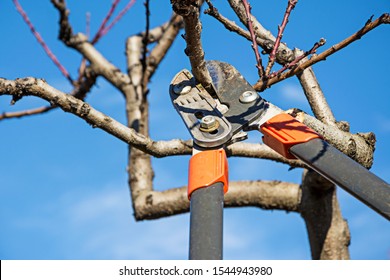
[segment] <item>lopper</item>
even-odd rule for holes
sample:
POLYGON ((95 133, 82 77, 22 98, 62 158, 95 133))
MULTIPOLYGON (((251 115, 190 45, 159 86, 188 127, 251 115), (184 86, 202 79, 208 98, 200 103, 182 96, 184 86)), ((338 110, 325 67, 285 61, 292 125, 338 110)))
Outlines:
POLYGON ((262 98, 232 65, 218 61, 209 61, 205 64, 211 76, 215 93, 210 94, 202 87, 188 70, 182 70, 172 80, 169 91, 173 105, 182 118, 194 141, 193 153, 189 166, 188 197, 190 201, 190 242, 189 259, 222 259, 223 211, 223 198, 228 189, 228 164, 224 148, 235 142, 245 140, 249 130, 258 130, 263 133, 263 142, 283 156, 289 159, 299 159, 311 168, 345 190, 390 221, 390 185, 344 154, 329 144, 316 132, 280 109, 262 98))

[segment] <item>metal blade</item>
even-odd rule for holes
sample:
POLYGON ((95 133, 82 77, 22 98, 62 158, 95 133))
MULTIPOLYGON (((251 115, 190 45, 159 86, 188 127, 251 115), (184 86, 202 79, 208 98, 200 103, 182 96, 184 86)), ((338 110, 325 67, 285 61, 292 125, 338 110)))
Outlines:
POLYGON ((266 103, 257 93, 253 88, 233 66, 227 63, 216 61, 207 61, 206 66, 211 76, 214 87, 218 98, 220 102, 228 107, 228 111, 224 113, 224 117, 230 122, 233 135, 240 131, 263 114, 264 114, 266 107, 266 103))
POLYGON ((214 100, 201 85, 197 83, 191 73, 187 70, 182 70, 175 76, 171 82, 169 91, 172 102, 175 108, 179 113, 196 144, 202 147, 208 148, 221 146, 230 140, 232 136, 231 126, 229 122, 217 109, 217 105, 214 100), (213 118, 218 125, 215 129, 208 130, 201 128, 201 119, 207 116, 213 118))

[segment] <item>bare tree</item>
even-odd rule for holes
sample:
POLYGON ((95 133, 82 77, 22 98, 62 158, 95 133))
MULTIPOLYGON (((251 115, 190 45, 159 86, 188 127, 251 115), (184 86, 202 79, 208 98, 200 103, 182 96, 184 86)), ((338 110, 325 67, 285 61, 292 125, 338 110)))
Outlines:
MULTIPOLYGON (((26 96, 36 96, 49 102, 48 106, 15 112, 3 112, 0 116, 1 121, 44 113, 48 111, 61 109, 85 120, 89 125, 101 129, 129 145, 128 162, 128 173, 132 204, 135 220, 156 219, 189 211, 189 203, 186 193, 186 187, 172 188, 165 191, 157 191, 153 186, 154 173, 151 163, 151 157, 158 158, 192 154, 192 140, 175 139, 169 140, 156 140, 151 138, 149 132, 149 85, 158 67, 164 67, 162 62, 175 41, 184 39, 186 44, 185 53, 188 57, 194 76, 207 90, 212 91, 210 76, 205 66, 205 54, 203 46, 207 44, 202 38, 202 29, 211 29, 219 25, 236 34, 237 38, 248 41, 248 49, 252 44, 256 66, 252 69, 258 73, 258 81, 252 86, 264 95, 272 86, 294 76, 298 79, 315 117, 294 107, 287 112, 318 132, 331 144, 368 169, 372 166, 375 147, 375 137, 373 133, 351 133, 347 122, 338 122, 329 105, 311 66, 323 60, 360 39, 379 26, 390 22, 389 14, 369 18, 356 32, 328 48, 324 39, 313 41, 313 47, 307 50, 287 47, 283 40, 283 34, 288 32, 288 19, 297 4, 305 5, 295 0, 287 0, 285 13, 274 13, 281 21, 276 35, 266 29, 251 11, 250 3, 245 0, 228 0, 231 10, 242 24, 240 24, 220 13, 217 6, 226 4, 215 1, 185 0, 171 0, 172 14, 166 16, 166 21, 154 27, 150 23, 150 0, 144 1, 146 22, 138 24, 140 32, 127 37, 125 50, 127 67, 126 73, 110 61, 108 54, 101 53, 96 45, 125 14, 136 1, 128 1, 121 11, 117 12, 119 1, 113 1, 95 36, 91 36, 89 28, 84 33, 76 32, 72 22, 72 7, 63 0, 50 0, 58 15, 58 37, 65 47, 74 50, 82 59, 77 71, 68 71, 59 61, 36 30, 18 1, 14 0, 15 5, 34 35, 71 85, 72 90, 66 93, 47 83, 42 79, 28 77, 12 80, 0 78, 0 96, 12 96, 12 105, 26 96), (106 115, 84 101, 91 94, 98 78, 103 78, 121 93, 125 99, 126 125, 106 115), (202 26, 201 17, 212 16, 215 20, 213 25, 202 26), (74 77, 69 73, 78 73, 74 77)), ((334 185, 313 171, 303 170, 302 184, 274 181, 241 181, 231 182, 229 191, 225 197, 225 207, 253 206, 264 209, 281 210, 300 213, 306 224, 313 259, 349 259, 350 234, 348 225, 341 213, 334 185)), ((304 167, 300 160, 286 160, 265 145, 241 142, 227 147, 229 157, 246 157, 271 160, 294 167, 304 167)))

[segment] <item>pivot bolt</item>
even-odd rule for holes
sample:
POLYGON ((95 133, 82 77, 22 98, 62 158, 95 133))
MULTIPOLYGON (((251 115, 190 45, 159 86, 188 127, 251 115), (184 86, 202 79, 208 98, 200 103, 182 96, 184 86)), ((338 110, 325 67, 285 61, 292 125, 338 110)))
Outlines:
POLYGON ((245 103, 249 103, 255 101, 259 97, 257 93, 253 91, 246 91, 242 93, 239 99, 241 101, 239 102, 245 103))
POLYGON ((214 116, 205 116, 201 119, 200 124, 200 130, 206 132, 210 132, 214 131, 219 127, 219 123, 214 116))

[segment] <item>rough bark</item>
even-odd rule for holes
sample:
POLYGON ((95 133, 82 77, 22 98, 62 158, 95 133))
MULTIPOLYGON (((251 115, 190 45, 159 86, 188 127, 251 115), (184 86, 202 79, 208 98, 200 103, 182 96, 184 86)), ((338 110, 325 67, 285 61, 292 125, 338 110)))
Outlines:
POLYGON ((350 259, 348 247, 350 243, 350 234, 347 222, 342 217, 336 194, 336 189, 334 185, 313 171, 307 170, 303 173, 302 186, 302 199, 300 209, 301 214, 306 224, 310 244, 312 259, 350 259))

